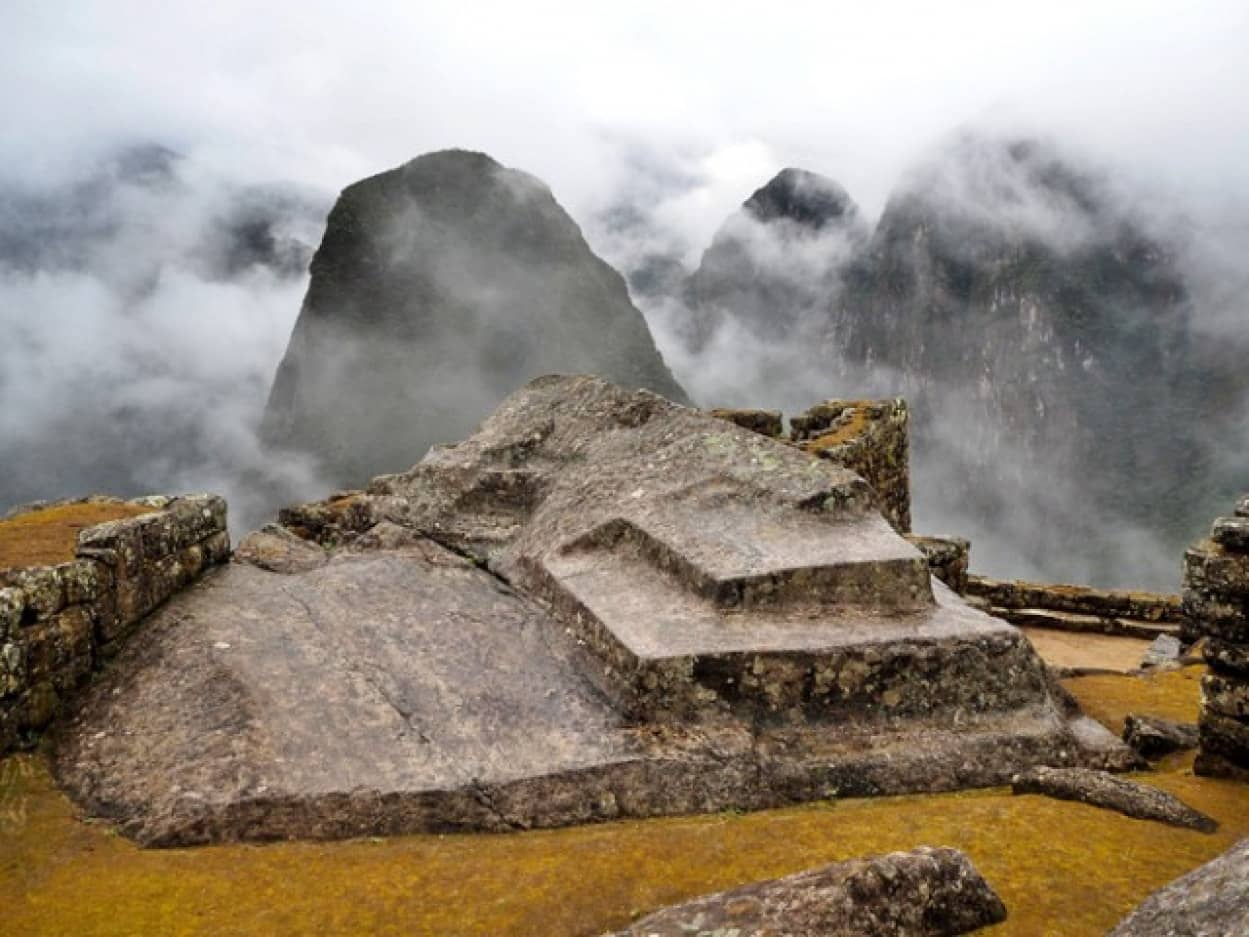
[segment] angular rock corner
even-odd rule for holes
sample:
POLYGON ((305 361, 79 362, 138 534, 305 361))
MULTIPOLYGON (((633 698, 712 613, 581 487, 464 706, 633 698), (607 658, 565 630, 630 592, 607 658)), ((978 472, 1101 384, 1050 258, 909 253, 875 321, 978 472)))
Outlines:
POLYGON ((1179 935, 1193 935, 1201 937, 1243 937, 1249 930, 1249 840, 1242 840, 1224 854, 1153 893, 1111 932, 1107 937, 1175 937, 1179 935))
POLYGON ((921 847, 912 851, 838 863, 769 881, 752 884, 663 909, 608 937, 684 937, 691 934, 728 935, 802 935, 806 937, 847 937, 851 935, 956 935, 968 933, 1005 921, 1008 912, 997 895, 964 854, 952 848, 921 847))
POLYGON ((1202 707, 1199 719, 1199 750, 1193 769, 1199 774, 1249 780, 1249 495, 1237 503, 1235 516, 1215 520, 1210 538, 1189 549, 1185 555, 1183 604, 1197 634, 1204 638, 1204 656, 1209 669, 1202 681, 1202 707))
POLYGON ((454 830, 501 830, 733 808, 753 809, 828 797, 945 790, 1007 783, 1017 772, 1037 764, 1125 769, 1135 755, 1057 690, 1027 640, 1012 626, 973 609, 930 574, 928 560, 884 519, 873 490, 851 470, 710 415, 589 377, 547 377, 516 391, 468 440, 433 450, 410 471, 282 513, 279 524, 247 537, 229 567, 173 600, 125 662, 93 685, 54 755, 59 780, 92 812, 117 819, 124 833, 148 845, 454 830))
POLYGON ((101 662, 115 654, 150 612, 213 566, 225 562, 230 553, 225 502, 217 496, 205 494, 177 497, 154 496, 126 501, 96 495, 82 501, 35 505, 9 513, 6 522, 76 504, 121 505, 137 512, 135 516, 95 524, 78 532, 72 558, 57 564, 0 568, 0 755, 19 744, 33 741, 101 662))

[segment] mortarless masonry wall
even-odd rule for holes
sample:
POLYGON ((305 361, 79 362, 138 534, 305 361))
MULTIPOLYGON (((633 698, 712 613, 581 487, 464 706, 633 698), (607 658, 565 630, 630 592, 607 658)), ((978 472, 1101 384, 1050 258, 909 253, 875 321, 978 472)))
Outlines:
MULTIPOLYGON (((74 560, 54 565, 0 569, 0 755, 19 744, 31 742, 50 722, 69 693, 82 684, 101 661, 112 655, 149 612, 230 555, 225 500, 214 495, 199 494, 180 497, 157 496, 131 500, 130 504, 152 508, 151 513, 95 525, 79 532, 74 560)), ((35 512, 51 506, 43 504, 28 509, 35 512)))

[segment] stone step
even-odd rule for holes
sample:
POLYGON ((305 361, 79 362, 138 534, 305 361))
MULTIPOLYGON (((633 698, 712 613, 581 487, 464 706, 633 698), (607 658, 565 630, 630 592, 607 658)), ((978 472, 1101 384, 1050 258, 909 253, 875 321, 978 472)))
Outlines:
POLYGON ((615 518, 565 546, 559 553, 565 558, 581 555, 580 564, 596 561, 587 558, 626 553, 670 575, 683 586, 722 609, 746 609, 793 604, 847 605, 907 611, 930 607, 933 601, 928 565, 923 555, 896 536, 880 517, 871 515, 837 521, 795 510, 778 519, 734 502, 717 505, 714 510, 673 502, 662 517, 615 518))

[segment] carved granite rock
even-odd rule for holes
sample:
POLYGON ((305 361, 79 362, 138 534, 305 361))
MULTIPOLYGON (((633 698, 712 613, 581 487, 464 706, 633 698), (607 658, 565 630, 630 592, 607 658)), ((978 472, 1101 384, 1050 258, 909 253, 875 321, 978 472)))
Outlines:
POLYGON ((1155 892, 1115 928, 1108 937, 1243 937, 1249 930, 1249 840, 1243 840, 1223 855, 1155 892))
POLYGON ((1210 833, 1217 829, 1217 821, 1190 807, 1172 795, 1157 788, 1113 776, 1105 772, 1079 768, 1056 768, 1040 766, 1030 769, 1011 780, 1014 794, 1041 794, 1059 799, 1080 802, 1116 811, 1132 818, 1155 820, 1172 825, 1210 833))
POLYGON ((921 847, 911 851, 839 863, 773 880, 747 885, 661 910, 640 920, 613 937, 689 937, 693 935, 748 937, 935 937, 964 934, 1006 920, 1007 912, 999 897, 962 852, 949 848, 921 847))
POLYGON ((587 376, 539 378, 514 394, 468 440, 434 450, 409 472, 281 513, 285 533, 267 530, 245 544, 240 561, 183 595, 152 620, 147 639, 93 689, 56 748, 58 777, 91 812, 116 818, 140 842, 165 844, 297 836, 325 837, 445 829, 510 829, 622 817, 770 806, 819 798, 996 785, 1035 763, 1128 768, 1134 753, 1056 693, 1043 664, 1017 629, 972 609, 929 575, 928 562, 877 513, 872 489, 846 469, 706 414, 587 376))

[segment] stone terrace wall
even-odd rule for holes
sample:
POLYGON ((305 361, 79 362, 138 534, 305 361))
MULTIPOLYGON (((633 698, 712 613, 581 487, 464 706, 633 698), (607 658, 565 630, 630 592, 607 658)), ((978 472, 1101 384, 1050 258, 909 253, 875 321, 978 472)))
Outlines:
POLYGON ((1197 630, 1206 638, 1204 653, 1209 669, 1202 682, 1202 708, 1199 720, 1200 749, 1193 769, 1199 774, 1233 777, 1249 781, 1249 495, 1239 501, 1235 516, 1215 520, 1210 538, 1189 549, 1185 554, 1184 605, 1197 630))
MULTIPOLYGON (((820 457, 829 459, 859 474, 876 492, 884 515, 900 534, 911 532, 909 472, 909 411, 904 399, 888 400, 826 401, 791 419, 790 443, 820 457)), ((782 414, 776 411, 740 409, 716 409, 710 414, 767 436, 780 437, 782 433, 782 414)))
POLYGON ((1140 591, 1104 590, 1084 586, 997 580, 981 576, 968 576, 968 595, 982 600, 997 612, 1025 613, 1035 611, 1046 611, 1094 619, 1086 630, 1107 633, 1134 634, 1145 639, 1161 633, 1185 632, 1189 626, 1180 596, 1140 591))
POLYGON ((152 513, 96 525, 80 531, 74 560, 55 565, 0 569, 0 754, 35 735, 47 726, 68 694, 83 682, 100 661, 110 656, 150 611, 214 565, 226 561, 230 552, 224 499, 206 494, 175 498, 151 497, 128 502, 152 508, 152 513))

